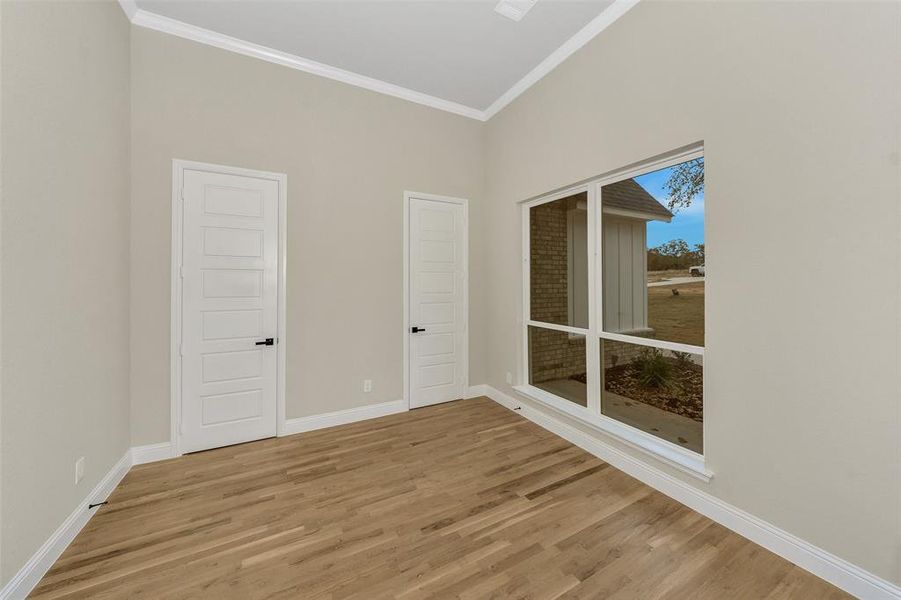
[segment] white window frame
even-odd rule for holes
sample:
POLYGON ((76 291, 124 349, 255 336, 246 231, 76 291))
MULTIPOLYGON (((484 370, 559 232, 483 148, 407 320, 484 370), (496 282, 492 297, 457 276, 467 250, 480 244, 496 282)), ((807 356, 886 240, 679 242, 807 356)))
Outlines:
MULTIPOLYGON (((620 441, 703 481, 709 481, 713 474, 706 467, 704 455, 680 446, 602 414, 600 410, 600 344, 605 339, 704 356, 705 347, 651 339, 625 334, 604 332, 602 324, 603 299, 595 282, 602 282, 602 232, 601 187, 642 175, 704 156, 703 143, 695 145, 538 197, 520 203, 522 212, 522 258, 523 262, 522 289, 522 345, 521 384, 513 387, 516 391, 613 437, 620 441), (531 320, 530 283, 530 208, 571 196, 586 192, 588 203, 588 282, 589 322, 586 329, 531 320), (566 332, 572 337, 580 335, 585 336, 586 346, 587 407, 583 407, 530 384, 529 327, 533 327, 566 332)), ((707 419, 703 419, 702 434, 706 442, 707 419)))

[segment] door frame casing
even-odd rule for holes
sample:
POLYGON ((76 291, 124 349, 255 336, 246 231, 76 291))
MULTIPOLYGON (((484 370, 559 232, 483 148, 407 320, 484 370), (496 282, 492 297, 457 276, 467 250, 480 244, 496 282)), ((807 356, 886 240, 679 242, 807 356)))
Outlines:
POLYGON ((464 329, 462 354, 463 368, 463 398, 468 394, 469 384, 469 205, 468 199, 433 194, 405 191, 403 198, 403 343, 404 400, 409 410, 415 408, 411 404, 410 381, 411 376, 410 363, 410 249, 410 214, 411 200, 416 199, 462 205, 463 215, 463 255, 462 259, 464 272, 463 277, 463 311, 464 329))
POLYGON ((183 299, 182 290, 182 264, 184 227, 183 200, 184 171, 191 170, 277 181, 278 185, 278 258, 277 273, 278 291, 277 295, 276 394, 276 436, 284 436, 286 429, 286 403, 285 399, 287 334, 286 313, 287 198, 287 174, 271 172, 179 159, 172 159, 172 226, 171 249, 170 348, 170 442, 172 446, 172 456, 181 456, 182 363, 181 359, 183 299))

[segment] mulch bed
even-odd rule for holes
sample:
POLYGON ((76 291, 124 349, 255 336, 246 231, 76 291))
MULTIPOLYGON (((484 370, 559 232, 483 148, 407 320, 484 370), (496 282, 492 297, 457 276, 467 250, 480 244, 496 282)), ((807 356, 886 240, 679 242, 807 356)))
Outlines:
MULTIPOLYGON (((669 359, 672 364, 672 381, 665 387, 650 387, 642 385, 637 379, 633 367, 629 364, 612 367, 605 370, 605 389, 628 399, 644 403, 669 412, 685 416, 699 422, 703 421, 703 370, 701 366, 690 363, 679 363, 673 359, 669 359)), ((574 380, 585 382, 585 374, 572 376, 574 380)))

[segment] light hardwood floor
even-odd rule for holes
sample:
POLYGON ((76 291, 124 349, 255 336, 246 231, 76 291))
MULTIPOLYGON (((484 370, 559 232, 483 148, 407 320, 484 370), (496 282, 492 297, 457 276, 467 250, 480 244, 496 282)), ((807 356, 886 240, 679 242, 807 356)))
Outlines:
POLYGON ((336 428, 220 449, 134 468, 34 591, 33 598, 124 598, 168 599, 459 598, 749 599, 848 598, 846 594, 485 398, 456 402, 336 428))

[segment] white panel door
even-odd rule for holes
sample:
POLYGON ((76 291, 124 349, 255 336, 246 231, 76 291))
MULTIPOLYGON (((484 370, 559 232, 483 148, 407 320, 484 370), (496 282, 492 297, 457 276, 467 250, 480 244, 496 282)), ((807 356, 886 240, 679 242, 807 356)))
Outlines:
POLYGON ((410 329, 410 404, 413 408, 463 398, 466 384, 465 351, 466 323, 464 297, 466 271, 465 257, 464 206, 456 203, 411 198, 409 211, 410 329))
POLYGON ((191 452, 275 436, 277 416, 277 387, 278 225, 279 182, 273 180, 186 169, 183 177, 182 312, 181 452, 191 452))

